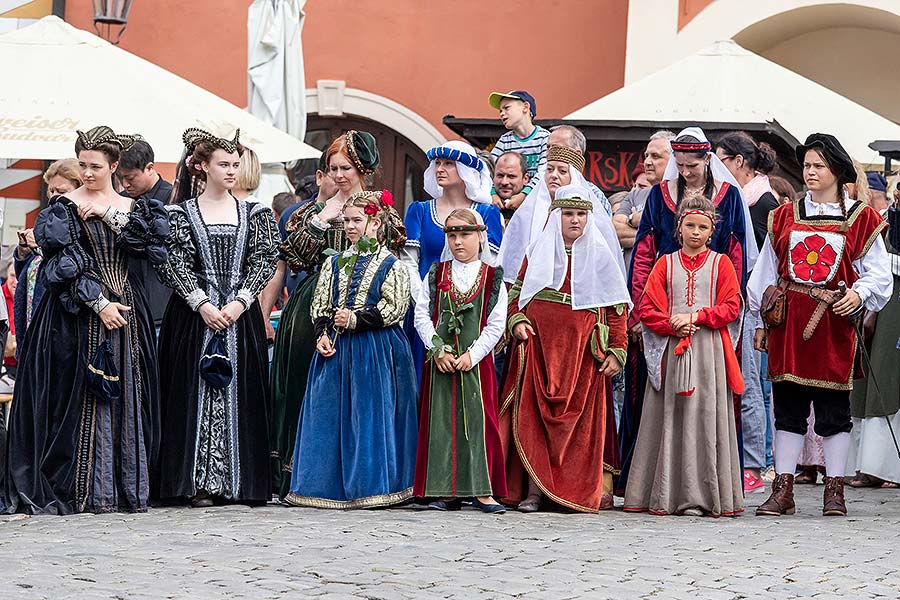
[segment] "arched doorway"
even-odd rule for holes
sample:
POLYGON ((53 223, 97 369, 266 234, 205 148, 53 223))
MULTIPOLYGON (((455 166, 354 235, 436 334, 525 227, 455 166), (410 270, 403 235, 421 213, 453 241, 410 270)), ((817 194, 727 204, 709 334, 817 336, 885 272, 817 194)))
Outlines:
POLYGON ((897 51, 900 47, 900 14, 866 6, 846 4, 823 4, 794 9, 762 20, 742 30, 734 36, 734 40, 747 49, 823 85, 900 124, 900 106, 896 100, 900 95, 900 80, 890 75, 898 60, 897 51))
MULTIPOLYGON (((398 211, 403 215, 407 204, 424 198, 423 177, 429 162, 424 152, 407 138, 396 131, 372 120, 356 116, 328 117, 309 114, 305 141, 324 152, 333 139, 349 130, 360 130, 370 132, 376 139, 381 159, 381 163, 374 176, 374 189, 388 189, 393 193, 398 211)), ((300 177, 315 172, 315 161, 304 161, 295 172, 300 177)))

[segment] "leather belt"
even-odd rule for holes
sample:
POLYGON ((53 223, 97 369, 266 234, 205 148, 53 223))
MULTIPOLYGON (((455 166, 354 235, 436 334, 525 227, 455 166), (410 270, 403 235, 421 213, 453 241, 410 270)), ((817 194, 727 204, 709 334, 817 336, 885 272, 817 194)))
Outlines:
POLYGON ((802 336, 804 341, 809 341, 813 335, 818 325, 828 308, 842 298, 844 294, 838 290, 832 290, 790 282, 787 289, 794 292, 807 295, 817 302, 816 306, 808 322, 803 331, 802 336))

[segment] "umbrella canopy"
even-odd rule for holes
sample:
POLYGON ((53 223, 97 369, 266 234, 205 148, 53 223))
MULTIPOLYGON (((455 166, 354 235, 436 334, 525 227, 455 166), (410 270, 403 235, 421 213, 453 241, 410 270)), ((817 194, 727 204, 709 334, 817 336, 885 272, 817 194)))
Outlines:
POLYGON ((864 165, 879 164, 878 154, 867 146, 876 139, 900 139, 900 126, 876 113, 819 84, 753 53, 730 40, 717 42, 701 51, 605 96, 568 115, 566 119, 636 120, 664 122, 730 122, 763 123, 776 121, 801 142, 813 132, 833 133, 851 156, 864 165))
POLYGON ((277 162, 319 157, 319 151, 206 90, 87 32, 75 28, 51 15, 28 27, 0 35, 0 64, 6 65, 0 90, 0 158, 55 159, 72 155, 76 129, 85 129, 102 124, 110 126, 118 133, 139 133, 152 145, 158 162, 179 162, 183 150, 181 133, 189 127, 200 127, 229 138, 237 127, 241 129, 241 141, 254 149, 262 162, 277 162), (106 80, 86 81, 80 68, 53 68, 51 77, 47 68, 60 65, 101 65, 111 76, 106 80))

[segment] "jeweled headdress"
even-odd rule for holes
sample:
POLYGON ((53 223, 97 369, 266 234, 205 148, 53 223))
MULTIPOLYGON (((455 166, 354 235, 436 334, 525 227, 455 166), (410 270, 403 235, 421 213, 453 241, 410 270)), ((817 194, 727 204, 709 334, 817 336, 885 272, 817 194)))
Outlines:
POLYGON ((585 159, 582 154, 570 148, 563 146, 554 145, 549 147, 547 151, 547 161, 558 161, 567 163, 577 168, 578 172, 583 172, 585 167, 585 159))

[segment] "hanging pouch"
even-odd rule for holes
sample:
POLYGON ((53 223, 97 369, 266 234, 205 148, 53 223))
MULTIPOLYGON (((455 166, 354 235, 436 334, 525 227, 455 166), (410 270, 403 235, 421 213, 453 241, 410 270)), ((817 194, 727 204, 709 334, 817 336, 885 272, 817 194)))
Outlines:
POLYGON ((220 332, 214 332, 199 363, 200 375, 208 385, 214 388, 224 388, 229 385, 233 377, 233 369, 227 351, 224 333, 220 332))
POLYGON ((120 379, 118 371, 115 364, 112 346, 108 339, 104 339, 97 349, 93 358, 87 367, 87 375, 86 384, 89 390, 98 398, 107 402, 118 400, 121 394, 120 379))

